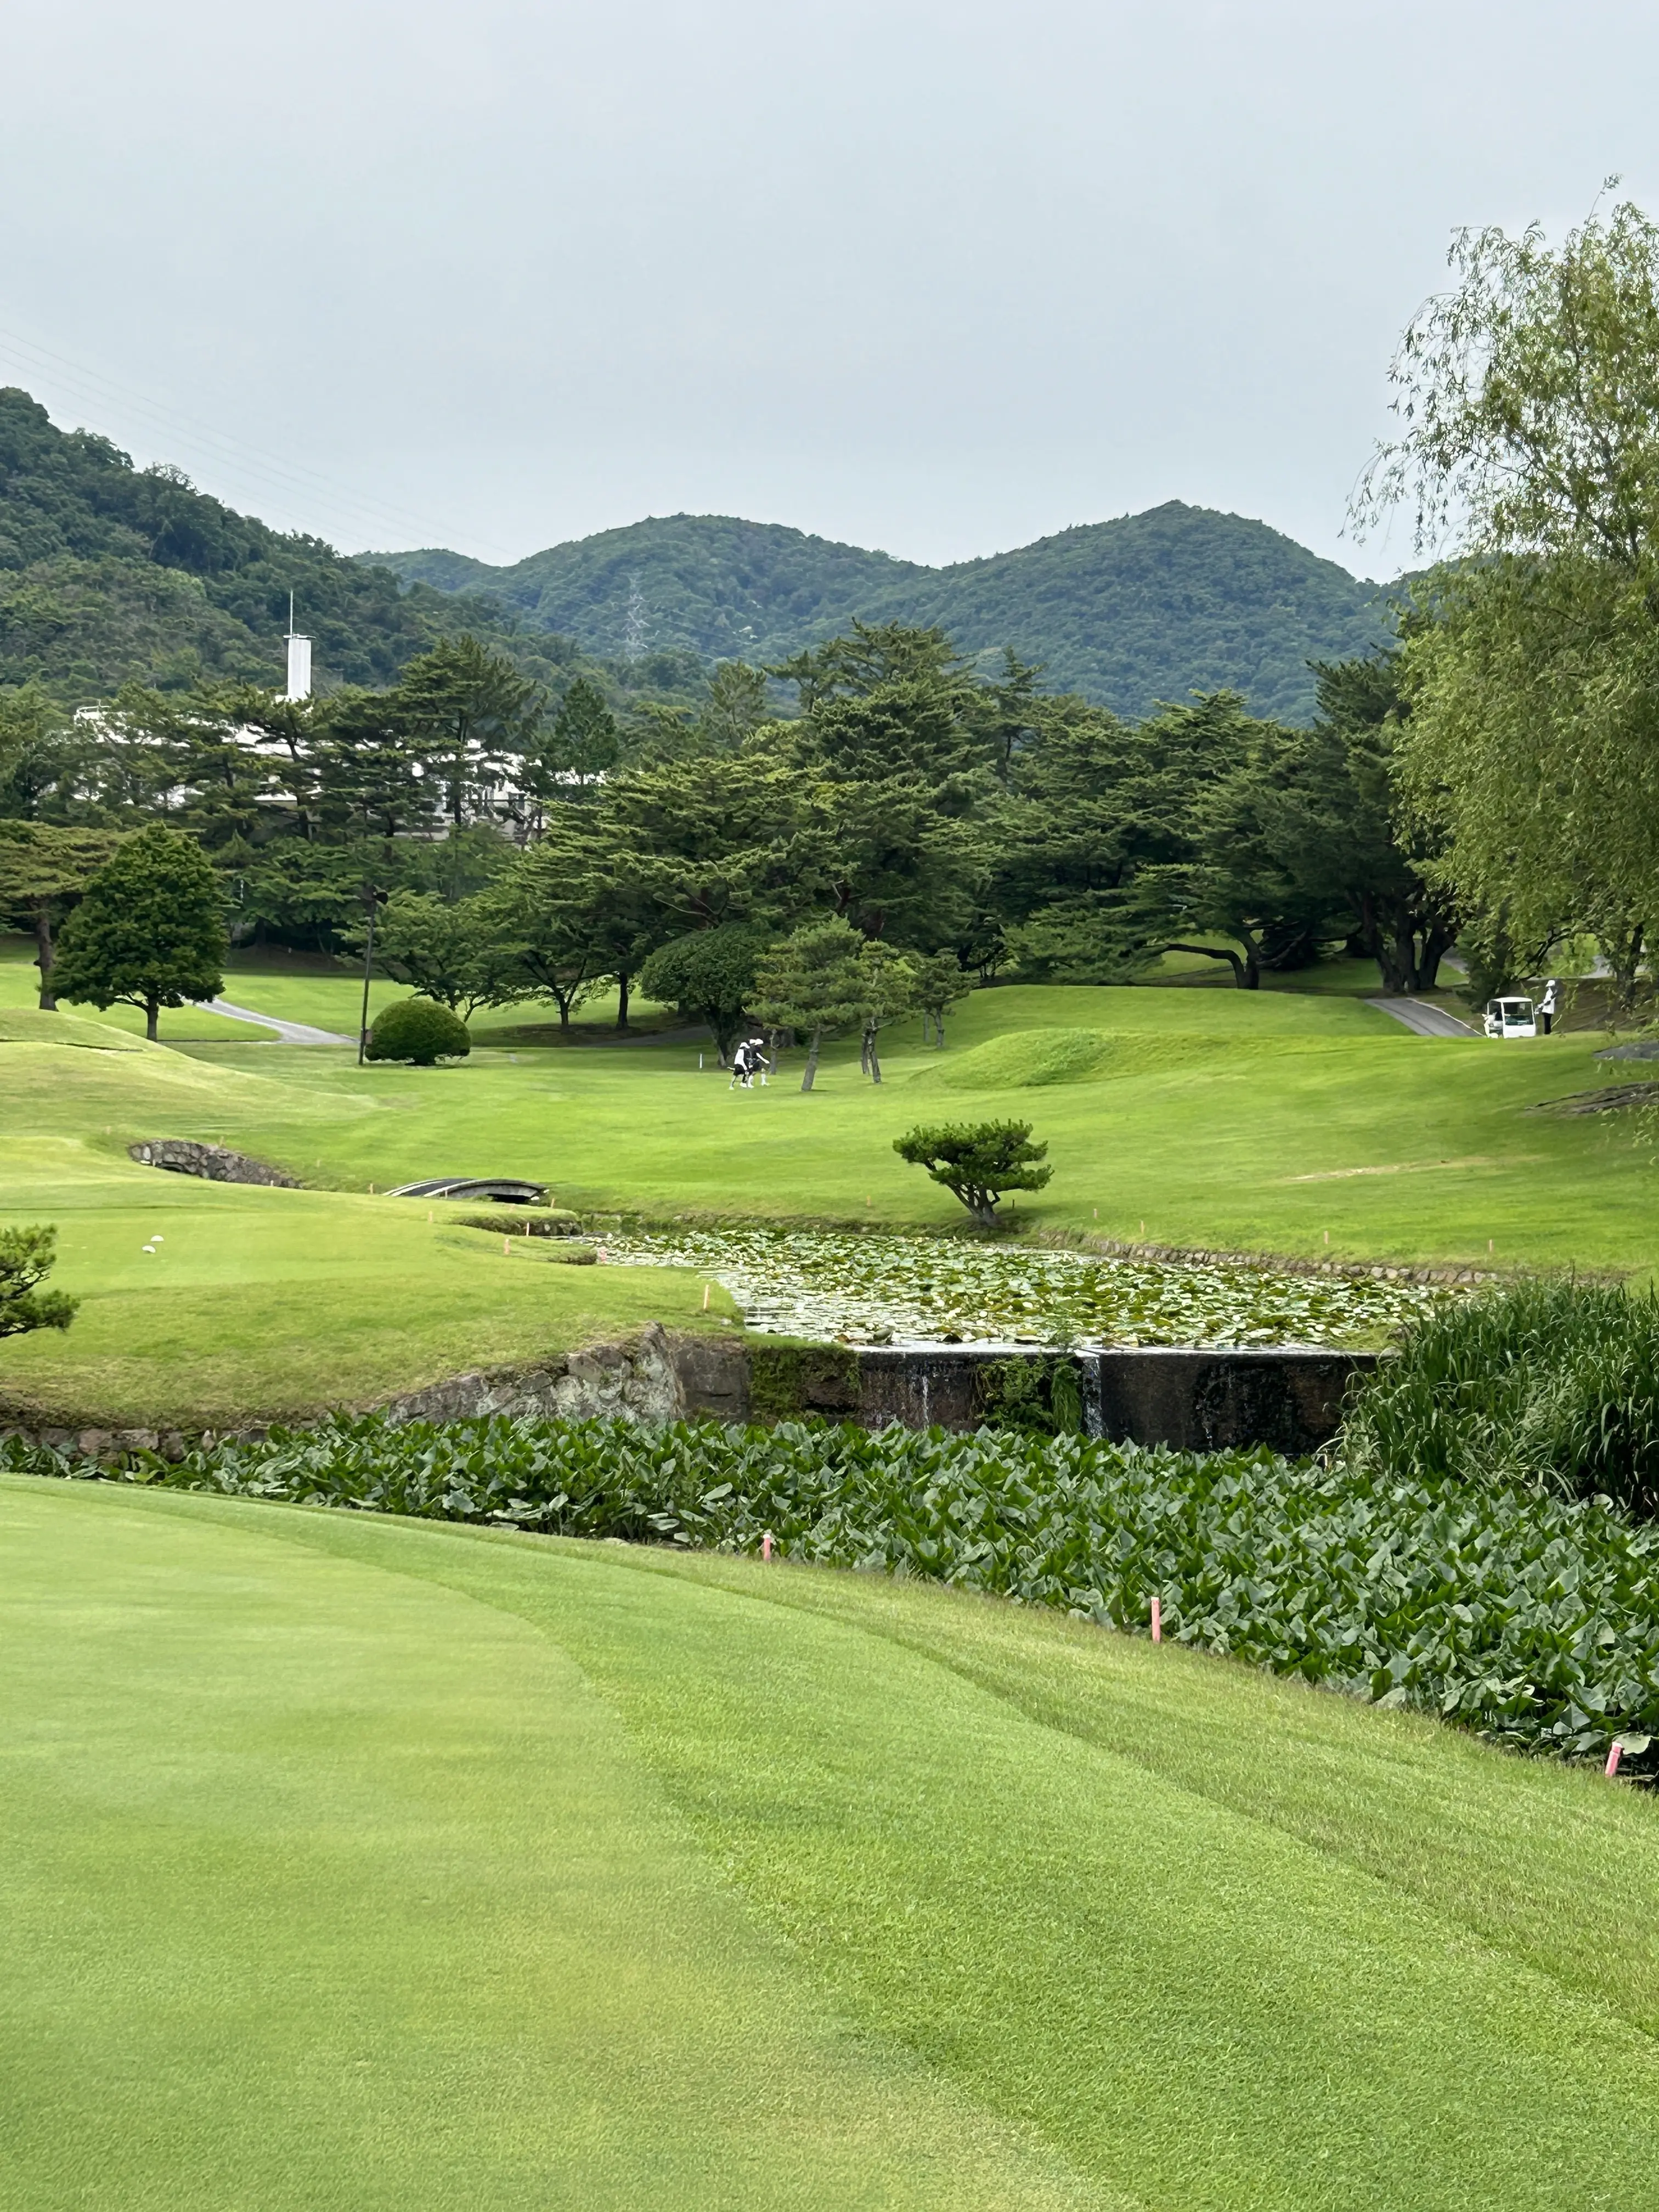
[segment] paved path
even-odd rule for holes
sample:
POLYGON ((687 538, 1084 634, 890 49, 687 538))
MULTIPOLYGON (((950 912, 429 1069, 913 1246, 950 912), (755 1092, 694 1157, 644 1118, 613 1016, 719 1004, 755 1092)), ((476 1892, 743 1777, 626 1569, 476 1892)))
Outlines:
POLYGON ((1467 1037, 1479 1034, 1472 1026, 1433 1005, 1409 997, 1375 997, 1367 999, 1364 1003, 1389 1015, 1415 1033, 1425 1036, 1467 1037))
POLYGON ((207 1002, 198 1002, 202 1009, 233 1019, 261 1025, 276 1032, 278 1042, 292 1045, 355 1045, 357 1039, 310 1025, 284 1021, 217 998, 207 1002))

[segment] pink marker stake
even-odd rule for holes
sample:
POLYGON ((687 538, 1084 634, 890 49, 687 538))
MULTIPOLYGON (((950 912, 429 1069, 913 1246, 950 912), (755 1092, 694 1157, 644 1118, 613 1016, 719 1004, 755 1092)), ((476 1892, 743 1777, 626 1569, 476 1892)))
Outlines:
POLYGON ((1154 1594, 1151 1601, 1151 1633, 1152 1643, 1157 1644, 1161 1643, 1161 1599, 1154 1594))
POLYGON ((762 1547, 763 1560, 769 1562, 771 1557, 773 1539, 770 1531, 763 1533, 762 1547))
POLYGON ((1611 1747, 1605 1767, 1606 1778, 1612 1779, 1617 1776, 1622 1753, 1622 1743, 1615 1739, 1611 1747))

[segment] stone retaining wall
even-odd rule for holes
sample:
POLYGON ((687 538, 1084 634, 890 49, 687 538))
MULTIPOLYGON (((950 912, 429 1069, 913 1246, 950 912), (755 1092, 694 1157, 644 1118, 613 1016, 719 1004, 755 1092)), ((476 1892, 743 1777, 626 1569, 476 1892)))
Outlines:
POLYGON ((215 1182, 289 1188, 303 1188, 298 1179, 276 1168, 224 1146, 180 1139, 155 1139, 134 1144, 129 1147, 129 1156, 140 1164, 215 1182))
MULTIPOLYGON (((917 1350, 770 1346, 763 1340, 677 1336, 651 1323, 631 1343, 596 1346, 510 1370, 466 1373, 371 1407, 394 1421, 449 1421, 490 1416, 571 1419, 618 1416, 650 1424, 699 1415, 734 1422, 816 1415, 877 1427, 890 1423, 969 1431, 986 1419, 985 1369, 1009 1358, 1068 1359, 1078 1373, 1089 1435, 1200 1451, 1261 1443, 1293 1455, 1315 1450, 1335 1435, 1351 1381, 1375 1365, 1375 1355, 1300 1348, 1237 1350, 1128 1348, 1070 1354, 970 1346, 917 1350)), ((111 1462, 145 1450, 173 1459, 220 1439, 216 1432, 108 1427, 31 1427, 0 1422, 0 1435, 21 1437, 70 1455, 111 1462)), ((222 1433, 246 1442, 264 1436, 263 1425, 222 1433)))

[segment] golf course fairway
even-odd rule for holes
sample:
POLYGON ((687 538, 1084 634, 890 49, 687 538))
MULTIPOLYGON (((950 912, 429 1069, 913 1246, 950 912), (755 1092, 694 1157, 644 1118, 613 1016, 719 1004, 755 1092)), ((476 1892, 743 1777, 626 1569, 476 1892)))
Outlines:
POLYGON ((1584 1772, 1505 1757, 1416 1717, 1363 1708, 1191 1653, 916 1583, 106 1486, 0 1477, 4 2023, 3 2199, 15 2212, 522 2207, 1215 2208, 1631 2208, 1653 2203, 1659 2161, 1659 1821, 1650 1802, 1584 1772))

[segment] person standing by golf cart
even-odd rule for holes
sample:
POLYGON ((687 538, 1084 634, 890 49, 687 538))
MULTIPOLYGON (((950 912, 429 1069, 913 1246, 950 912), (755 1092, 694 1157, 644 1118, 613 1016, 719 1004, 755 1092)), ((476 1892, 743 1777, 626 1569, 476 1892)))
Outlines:
POLYGON ((1547 1036, 1552 1033, 1553 1024, 1559 1006, 1559 987, 1558 979, 1549 978, 1547 982, 1543 995, 1538 1003, 1537 1014, 1541 1034, 1547 1036))

